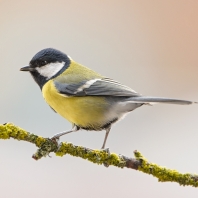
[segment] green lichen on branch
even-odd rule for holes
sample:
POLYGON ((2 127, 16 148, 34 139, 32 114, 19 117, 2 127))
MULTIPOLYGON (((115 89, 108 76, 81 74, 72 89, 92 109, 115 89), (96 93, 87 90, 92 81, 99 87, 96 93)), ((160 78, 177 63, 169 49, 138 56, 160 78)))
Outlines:
POLYGON ((13 138, 19 140, 30 142, 34 144, 39 148, 33 156, 33 158, 37 160, 48 155, 50 152, 54 152, 58 156, 63 156, 67 154, 85 159, 97 164, 105 164, 105 166, 111 166, 109 165, 115 166, 121 168, 127 167, 133 169, 138 170, 147 174, 153 175, 154 177, 158 178, 158 181, 163 182, 176 182, 183 186, 188 185, 195 187, 198 187, 198 175, 194 175, 189 173, 183 174, 178 172, 178 171, 165 168, 153 163, 148 162, 140 152, 136 151, 134 152, 135 158, 129 158, 125 156, 109 152, 108 149, 104 150, 96 150, 80 146, 73 145, 72 143, 63 142, 58 144, 56 140, 41 137, 34 134, 28 132, 10 123, 5 124, 0 126, 0 139, 8 139, 13 138))
POLYGON ((123 157, 118 155, 114 153, 109 153, 108 149, 104 150, 95 150, 80 146, 76 146, 71 143, 61 143, 61 144, 56 152, 57 157, 58 156, 62 156, 66 154, 69 154, 76 157, 80 157, 84 159, 86 159, 94 163, 99 164, 104 164, 108 166, 111 165, 122 168, 126 166, 126 162, 123 158, 123 157))
POLYGON ((173 170, 165 168, 153 163, 149 163, 146 159, 140 152, 136 151, 134 152, 136 159, 141 160, 141 166, 138 167, 138 170, 143 172, 147 174, 150 174, 157 178, 159 182, 176 182, 184 186, 188 185, 196 187, 198 187, 198 175, 188 173, 184 174, 180 173, 176 170, 173 170))
POLYGON ((11 123, 5 123, 4 125, 0 125, 0 139, 8 139, 12 138, 17 140, 21 140, 33 143, 34 144, 38 147, 39 147, 45 142, 45 138, 36 135, 28 132, 24 130, 19 127, 14 125, 11 123))

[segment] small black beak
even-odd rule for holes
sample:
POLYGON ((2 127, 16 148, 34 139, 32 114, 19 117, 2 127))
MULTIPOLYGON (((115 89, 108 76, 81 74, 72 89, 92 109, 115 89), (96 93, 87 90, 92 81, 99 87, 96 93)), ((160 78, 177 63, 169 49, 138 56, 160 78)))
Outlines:
POLYGON ((32 71, 36 71, 34 70, 36 69, 29 66, 25 66, 25 67, 20 68, 20 71, 30 71, 28 72, 32 71))

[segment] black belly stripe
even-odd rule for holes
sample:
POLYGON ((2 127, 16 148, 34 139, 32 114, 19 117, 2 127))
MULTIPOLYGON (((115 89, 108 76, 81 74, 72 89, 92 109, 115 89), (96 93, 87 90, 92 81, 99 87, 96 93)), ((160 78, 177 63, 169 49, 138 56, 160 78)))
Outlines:
POLYGON ((109 122, 105 123, 104 125, 98 126, 99 125, 95 126, 91 126, 91 125, 86 127, 84 126, 77 125, 75 124, 77 126, 82 129, 90 131, 88 130, 99 131, 109 128, 113 123, 115 123, 118 119, 119 118, 115 118, 109 122))

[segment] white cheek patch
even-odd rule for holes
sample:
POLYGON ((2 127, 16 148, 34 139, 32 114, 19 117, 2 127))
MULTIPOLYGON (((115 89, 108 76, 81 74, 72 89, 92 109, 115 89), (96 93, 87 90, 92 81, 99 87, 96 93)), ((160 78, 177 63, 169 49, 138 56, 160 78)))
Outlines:
POLYGON ((102 80, 100 79, 94 79, 87 81, 84 85, 80 86, 75 93, 75 94, 82 91, 87 88, 88 88, 97 81, 102 80))
POLYGON ((35 68, 39 73, 41 75, 47 78, 48 79, 49 79, 56 74, 64 67, 65 63, 66 62, 57 62, 55 63, 50 63, 45 65, 41 67, 37 67, 35 68))

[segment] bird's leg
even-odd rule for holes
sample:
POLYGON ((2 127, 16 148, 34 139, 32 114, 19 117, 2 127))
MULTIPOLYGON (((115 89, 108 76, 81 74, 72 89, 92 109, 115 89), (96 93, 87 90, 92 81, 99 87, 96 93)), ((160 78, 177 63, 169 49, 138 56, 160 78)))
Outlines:
POLYGON ((104 149, 105 147, 106 142, 110 131, 111 127, 110 127, 106 129, 106 132, 103 144, 101 149, 104 149))
POLYGON ((74 132, 77 132, 80 128, 78 126, 74 125, 74 126, 70 131, 66 131, 60 132, 51 137, 51 139, 59 139, 59 137, 64 135, 67 134, 74 132))

